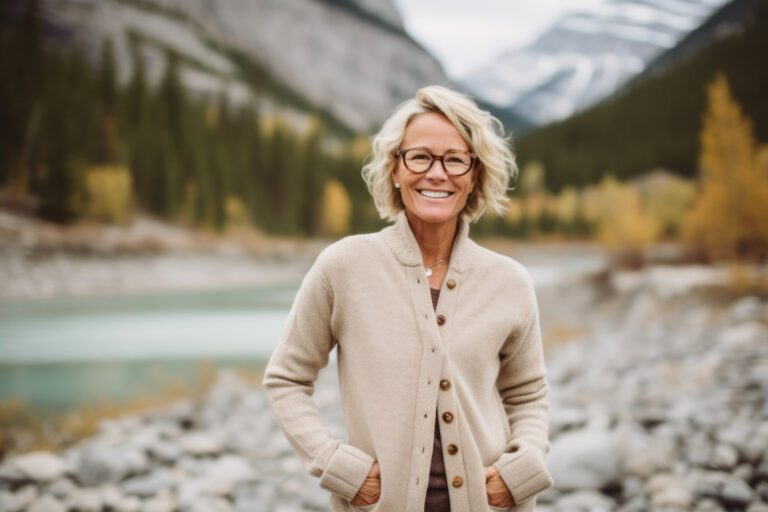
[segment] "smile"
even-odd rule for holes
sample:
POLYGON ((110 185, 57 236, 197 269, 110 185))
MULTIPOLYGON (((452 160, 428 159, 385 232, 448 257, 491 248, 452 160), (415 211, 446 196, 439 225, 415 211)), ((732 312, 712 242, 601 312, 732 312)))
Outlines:
POLYGON ((422 190, 418 190, 418 193, 423 196, 431 198, 446 198, 453 194, 452 192, 440 191, 422 190))

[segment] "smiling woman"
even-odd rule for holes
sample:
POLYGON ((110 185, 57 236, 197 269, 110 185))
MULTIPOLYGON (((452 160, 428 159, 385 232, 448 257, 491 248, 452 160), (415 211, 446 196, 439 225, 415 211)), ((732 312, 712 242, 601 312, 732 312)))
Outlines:
POLYGON ((536 299, 529 274, 518 262, 478 246, 468 238, 469 223, 487 211, 503 212, 508 182, 517 169, 499 122, 462 94, 435 86, 421 89, 414 99, 402 103, 372 141, 373 152, 362 172, 381 216, 396 222, 378 233, 348 237, 324 249, 302 283, 279 343, 265 372, 264 385, 278 422, 310 474, 320 478, 320 486, 330 491, 333 511, 444 511, 533 510, 536 495, 552 484, 543 459, 547 449, 547 386, 536 299), (343 410, 349 441, 333 439, 323 425, 311 393, 320 370, 336 347, 343 410))

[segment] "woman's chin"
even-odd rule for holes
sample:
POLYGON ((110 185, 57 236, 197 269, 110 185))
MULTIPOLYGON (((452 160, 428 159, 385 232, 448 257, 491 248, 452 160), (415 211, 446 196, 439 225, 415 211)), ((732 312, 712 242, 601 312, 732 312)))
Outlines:
POLYGON ((408 211, 409 216, 417 219, 424 223, 433 224, 443 224, 447 222, 453 221, 455 222, 458 216, 458 213, 453 210, 455 209, 436 206, 434 207, 420 208, 408 211))

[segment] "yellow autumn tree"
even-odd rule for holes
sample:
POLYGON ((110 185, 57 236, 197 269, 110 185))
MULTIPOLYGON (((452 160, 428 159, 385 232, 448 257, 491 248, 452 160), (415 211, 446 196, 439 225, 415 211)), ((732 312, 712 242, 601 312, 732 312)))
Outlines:
POLYGON ((352 207, 348 192, 340 182, 336 180, 328 180, 324 186, 322 206, 322 231, 326 236, 339 237, 346 235, 349 231, 349 227, 352 207))
POLYGON ((90 168, 86 170, 85 183, 87 195, 87 214, 90 219, 114 223, 124 223, 130 219, 133 200, 131 172, 128 168, 120 166, 103 165, 90 168))
POLYGON ((596 190, 596 194, 590 207, 594 209, 590 216, 596 219, 598 223, 598 239, 606 246, 620 251, 633 252, 639 252, 645 247, 657 241, 660 229, 659 224, 643 202, 638 190, 632 185, 620 182, 608 174, 603 179, 596 190))
POLYGON ((721 72, 707 88, 708 108, 704 115, 701 135, 700 174, 699 192, 683 224, 683 238, 686 243, 710 261, 764 258, 768 252, 768 177, 759 168, 755 139, 751 122, 742 112, 741 108, 732 95, 726 78, 721 72))

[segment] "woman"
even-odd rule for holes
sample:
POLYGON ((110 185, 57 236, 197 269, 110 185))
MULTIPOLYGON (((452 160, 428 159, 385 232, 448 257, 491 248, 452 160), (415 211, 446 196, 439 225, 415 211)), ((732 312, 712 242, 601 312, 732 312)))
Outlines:
POLYGON ((547 389, 536 300, 529 275, 518 262, 482 248, 468 238, 468 224, 488 209, 501 214, 509 181, 516 171, 513 156, 501 133, 501 124, 463 95, 434 85, 419 90, 415 98, 401 104, 373 140, 373 155, 362 171, 380 214, 395 223, 377 233, 347 237, 324 250, 306 276, 297 295, 282 336, 265 372, 264 385, 277 420, 310 474, 320 478, 320 486, 332 492, 331 506, 334 511, 376 510, 384 512, 421 511, 534 510, 535 495, 552 484, 543 459, 547 449, 547 389), (334 440, 324 427, 311 396, 318 372, 336 346, 341 399, 349 441, 334 440))

